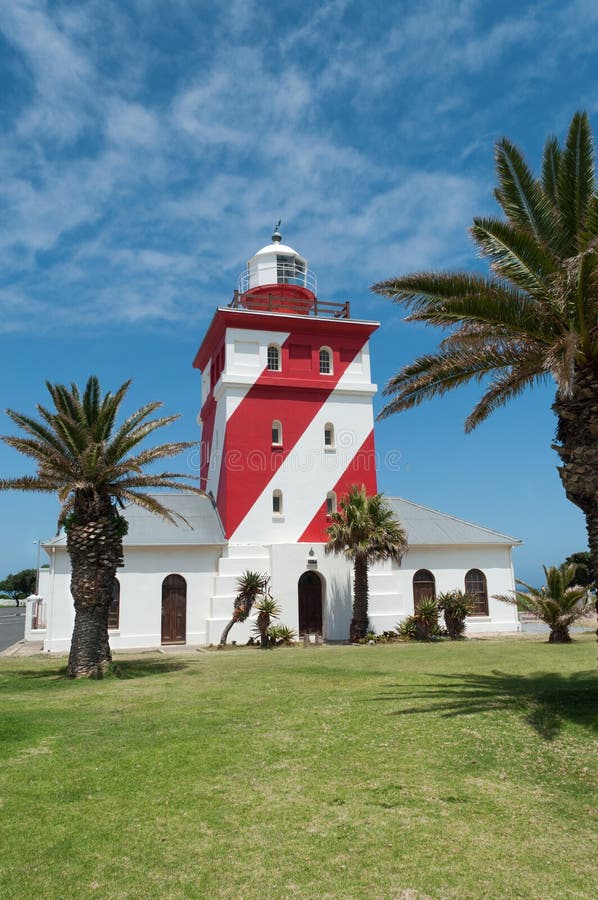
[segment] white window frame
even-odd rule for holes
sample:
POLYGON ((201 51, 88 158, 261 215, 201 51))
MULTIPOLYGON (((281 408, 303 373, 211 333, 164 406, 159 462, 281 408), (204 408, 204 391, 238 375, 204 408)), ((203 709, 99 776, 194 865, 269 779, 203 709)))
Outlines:
POLYGON ((333 354, 331 348, 326 346, 320 348, 319 353, 319 368, 320 374, 325 375, 333 375, 333 354), (328 372, 323 369, 322 353, 326 353, 327 357, 327 364, 328 372))
POLYGON ((273 420, 272 425, 272 446, 279 447, 283 445, 283 432, 282 425, 280 420, 273 420), (274 436, 275 429, 278 433, 278 439, 275 441, 274 436))
POLYGON ((268 371, 281 371, 281 351, 279 345, 273 343, 268 345, 267 350, 267 367, 268 371), (270 363, 270 351, 273 350, 276 352, 277 365, 276 368, 272 367, 270 363))

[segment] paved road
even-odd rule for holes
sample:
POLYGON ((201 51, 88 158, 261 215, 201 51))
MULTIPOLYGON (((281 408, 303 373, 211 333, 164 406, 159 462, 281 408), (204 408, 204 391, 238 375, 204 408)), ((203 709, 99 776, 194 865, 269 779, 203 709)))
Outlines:
POLYGON ((25 610, 23 606, 19 608, 13 607, 0 607, 0 651, 5 649, 23 638, 24 634, 25 620, 25 610))

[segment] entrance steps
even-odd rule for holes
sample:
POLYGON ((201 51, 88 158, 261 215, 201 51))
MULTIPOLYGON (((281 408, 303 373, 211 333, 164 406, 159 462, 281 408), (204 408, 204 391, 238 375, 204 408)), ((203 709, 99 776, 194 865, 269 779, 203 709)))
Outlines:
MULTIPOLYGON (((214 578, 214 586, 211 601, 211 614, 207 621, 207 643, 218 643, 223 629, 231 617, 239 578, 245 571, 270 572, 270 549, 263 545, 236 544, 227 546, 218 562, 217 573, 214 578)), ((251 624, 240 623, 235 625, 233 639, 246 641, 251 633, 251 624)))

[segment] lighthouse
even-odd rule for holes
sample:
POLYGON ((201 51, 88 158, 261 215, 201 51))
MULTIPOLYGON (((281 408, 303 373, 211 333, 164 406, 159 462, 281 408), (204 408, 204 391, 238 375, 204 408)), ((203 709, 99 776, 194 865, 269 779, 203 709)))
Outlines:
MULTIPOLYGON (((318 297, 317 279, 306 258, 283 241, 277 227, 270 242, 251 257, 239 277, 230 302, 216 309, 193 364, 201 373, 201 486, 207 494, 160 494, 155 496, 180 518, 177 524, 159 519, 150 510, 129 504, 123 511, 129 526, 124 539, 124 566, 118 571, 110 622, 110 642, 114 649, 141 649, 167 644, 216 645, 231 615, 240 577, 246 570, 267 574, 284 623, 300 635, 319 635, 329 641, 347 641, 352 614, 352 565, 344 556, 326 555, 327 528, 339 503, 352 485, 363 485, 370 495, 377 490, 372 401, 377 387, 371 383, 369 341, 379 324, 352 317, 349 303, 323 300, 318 297)), ((414 610, 418 597, 459 589, 476 596, 476 607, 466 626, 470 632, 519 630, 515 608, 495 598, 515 589, 511 553, 518 540, 399 497, 386 497, 396 517, 406 529, 410 548, 400 564, 390 560, 373 563, 369 573, 369 623, 374 631, 390 630, 414 610)), ((70 587, 71 575, 65 533, 43 544, 51 566, 41 571, 35 619, 28 607, 25 640, 43 640, 46 652, 68 650, 74 615, 70 587)), ((254 620, 236 624, 230 638, 240 643, 249 640, 254 620)), ((322 246, 320 259, 334 254, 335 246, 322 246)))
POLYGON ((217 309, 193 363, 202 373, 201 421, 202 433, 201 487, 213 497, 229 544, 288 544, 326 542, 326 529, 341 497, 354 484, 364 485, 369 494, 376 491, 376 478, 372 399, 377 387, 371 383, 369 341, 378 324, 351 318, 349 302, 320 301, 317 294, 317 279, 304 256, 283 242, 277 226, 271 242, 253 255, 240 275, 230 304, 217 309))

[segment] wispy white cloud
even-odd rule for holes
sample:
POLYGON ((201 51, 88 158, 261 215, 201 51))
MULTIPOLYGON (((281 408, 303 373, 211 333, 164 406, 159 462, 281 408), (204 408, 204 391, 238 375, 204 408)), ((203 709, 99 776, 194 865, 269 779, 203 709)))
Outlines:
MULTIPOLYGON (((371 281, 405 269, 462 264, 470 251, 466 229, 473 213, 489 203, 487 152, 494 138, 492 111, 523 100, 535 83, 533 53, 550 35, 553 58, 564 52, 565 41, 544 4, 484 17, 481 0, 429 0, 417 5, 373 0, 370 8, 349 0, 308 3, 282 23, 274 11, 250 2, 226 4, 219 8, 184 0, 173 3, 166 21, 156 0, 132 0, 127 4, 96 0, 76 4, 30 0, 5 0, 0 9, 0 29, 22 64, 11 75, 20 106, 7 125, 0 151, 0 203, 6 227, 0 235, 0 262, 6 285, 0 298, 3 328, 27 326, 33 312, 42 327, 110 327, 110 323, 170 322, 201 315, 226 297, 247 257, 268 239, 272 225, 281 216, 287 238, 312 258, 322 289, 332 296, 338 285, 352 284, 364 293, 371 281), (493 86, 507 59, 516 60, 511 94, 493 86), (487 98, 487 84, 496 92, 491 103, 487 98), (180 40, 180 54, 168 42, 180 40)), ((593 6, 574 0, 556 15, 570 47, 593 6)))

